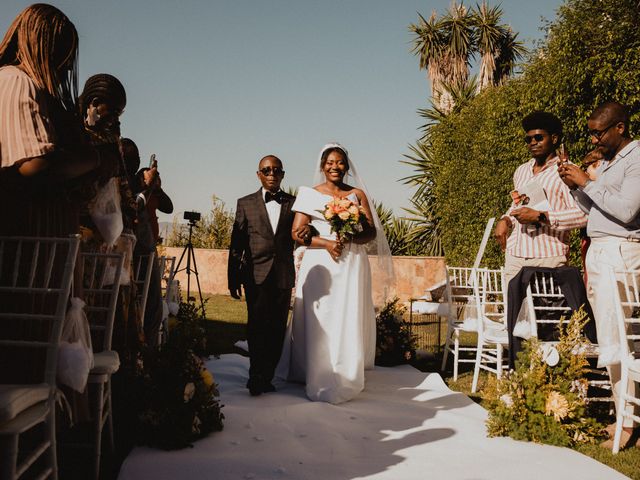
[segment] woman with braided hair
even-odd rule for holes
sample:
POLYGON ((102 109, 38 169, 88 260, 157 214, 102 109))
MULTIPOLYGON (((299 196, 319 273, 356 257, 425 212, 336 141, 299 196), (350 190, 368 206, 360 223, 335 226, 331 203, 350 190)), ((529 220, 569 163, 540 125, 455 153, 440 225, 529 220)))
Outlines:
POLYGON ((77 69, 78 35, 74 26, 60 10, 48 4, 35 4, 28 7, 15 18, 0 44, 0 191, 0 234, 10 235, 62 236, 78 232, 78 204, 69 198, 69 181, 79 178, 98 167, 101 160, 117 161, 117 150, 98 152, 87 140, 77 115, 77 69))

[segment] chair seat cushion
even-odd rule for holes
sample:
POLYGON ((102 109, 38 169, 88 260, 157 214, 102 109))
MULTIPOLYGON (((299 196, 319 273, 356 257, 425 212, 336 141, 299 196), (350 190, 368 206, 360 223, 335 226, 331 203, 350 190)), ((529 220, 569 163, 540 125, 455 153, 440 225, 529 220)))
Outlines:
POLYGON ((48 384, 26 385, 0 385, 0 423, 6 422, 14 418, 22 412, 35 405, 48 399, 51 389, 48 384))
POLYGON ((112 374, 118 371, 120 363, 118 352, 109 350, 111 351, 104 351, 94 354, 94 367, 90 370, 90 375, 108 374, 112 374))

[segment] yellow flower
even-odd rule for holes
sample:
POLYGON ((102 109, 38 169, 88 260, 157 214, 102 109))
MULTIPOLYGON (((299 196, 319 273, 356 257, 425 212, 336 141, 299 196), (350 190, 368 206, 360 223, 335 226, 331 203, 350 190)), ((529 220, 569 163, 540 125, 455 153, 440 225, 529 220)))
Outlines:
POLYGON ((201 372, 201 376, 204 383, 208 388, 212 386, 214 384, 214 380, 212 375, 207 369, 203 369, 201 372))
POLYGON ((360 213, 359 208, 355 205, 353 205, 348 208, 348 212, 352 215, 353 215, 357 218, 358 217, 360 213))
POLYGON ((324 213, 324 215, 325 219, 330 220, 335 215, 333 210, 331 208, 327 208, 324 213))
POLYGON ((350 213, 346 210, 342 211, 338 214, 338 215, 340 219, 345 220, 349 219, 350 215, 350 213))
POLYGON ((568 415, 569 411, 569 405, 567 399, 563 395, 556 391, 551 391, 548 396, 545 405, 545 414, 549 415, 553 414, 555 420, 559 421, 563 419, 568 415))

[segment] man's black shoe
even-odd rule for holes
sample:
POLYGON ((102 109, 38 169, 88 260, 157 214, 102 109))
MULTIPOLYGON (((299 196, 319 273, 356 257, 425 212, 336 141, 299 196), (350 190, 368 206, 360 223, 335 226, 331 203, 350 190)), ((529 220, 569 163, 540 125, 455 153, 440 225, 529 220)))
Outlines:
POLYGON ((264 393, 268 393, 277 391, 273 384, 269 382, 265 382, 262 387, 263 394, 264 393))
POLYGON ((263 387, 264 382, 261 377, 257 376, 253 376, 249 378, 246 386, 249 390, 251 396, 258 396, 262 394, 264 390, 263 387))

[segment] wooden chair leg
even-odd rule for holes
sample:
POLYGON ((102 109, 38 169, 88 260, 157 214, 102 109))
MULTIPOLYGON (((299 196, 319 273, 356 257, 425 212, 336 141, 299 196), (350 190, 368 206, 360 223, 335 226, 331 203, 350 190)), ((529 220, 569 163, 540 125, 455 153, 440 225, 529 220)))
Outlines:
POLYGON ((45 435, 47 435, 50 441, 49 451, 51 470, 52 468, 51 478, 54 480, 58 480, 57 446, 56 435, 56 423, 55 419, 56 415, 56 406, 54 401, 51 402, 50 410, 47 421, 45 423, 45 435))
POLYGON ((445 344, 443 352, 443 359, 441 367, 441 371, 444 371, 446 369, 447 359, 448 361, 448 356, 450 352, 451 334, 451 329, 450 331, 448 324, 447 326, 447 330, 445 344))
POLYGON ((454 381, 457 381, 458 376, 459 354, 459 340, 458 333, 456 330, 454 333, 454 340, 453 338, 454 346, 454 354, 453 377, 454 381))
POLYGON ((94 460, 93 479, 99 480, 101 453, 101 447, 104 401, 104 383, 101 382, 96 384, 96 392, 95 396, 96 406, 93 419, 94 429, 93 433, 94 437, 94 460))
POLYGON ((3 436, 0 440, 0 478, 4 478, 13 480, 17 478, 16 473, 18 449, 18 434, 3 436))

